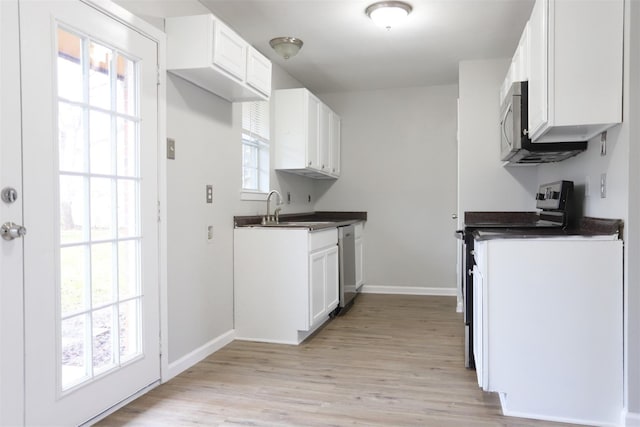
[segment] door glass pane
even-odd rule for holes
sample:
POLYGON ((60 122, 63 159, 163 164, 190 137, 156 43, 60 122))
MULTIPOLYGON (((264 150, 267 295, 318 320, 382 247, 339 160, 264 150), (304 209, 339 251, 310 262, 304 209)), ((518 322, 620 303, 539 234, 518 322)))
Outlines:
POLYGON ((124 114, 133 115, 135 114, 136 99, 135 84, 136 83, 135 66, 134 62, 120 54, 117 54, 117 70, 116 87, 117 111, 124 114))
POLYGON ((63 317, 88 309, 87 298, 89 286, 88 273, 86 270, 87 260, 86 254, 87 246, 82 245, 72 247, 62 248, 60 253, 61 261, 61 305, 63 317))
POLYGON ((113 302, 115 297, 114 290, 114 273, 113 275, 114 268, 113 243, 105 243, 103 244, 95 244, 91 246, 91 255, 92 279, 91 283, 92 287, 92 304, 94 308, 113 302))
POLYGON ((138 240, 120 242, 118 246, 118 273, 119 299, 122 300, 140 295, 140 286, 138 270, 139 261, 138 250, 138 240))
POLYGON ((94 42, 90 42, 89 47, 90 54, 89 73, 89 101, 92 106, 107 109, 111 109, 111 100, 112 96, 111 89, 111 64, 113 53, 111 49, 94 42))
POLYGON ((60 235, 62 244, 75 243, 86 241, 88 238, 85 221, 87 217, 86 204, 86 195, 88 188, 87 179, 81 176, 60 175, 60 180, 60 235))
POLYGON ((62 386, 66 389, 82 381, 90 376, 90 368, 87 362, 87 358, 88 352, 86 347, 87 339, 87 315, 81 315, 61 321, 61 354, 62 376, 62 386))
POLYGON ((93 325, 92 329, 93 343, 93 366, 95 374, 98 374, 112 368, 116 362, 113 350, 113 323, 114 317, 113 315, 114 305, 103 309, 93 312, 93 325))
POLYGON ((138 235, 137 224, 137 203, 138 197, 137 193, 138 183, 132 180, 124 180, 120 179, 118 182, 118 238, 134 237, 138 235))
POLYGON ((143 299, 141 285, 140 225, 139 128, 138 104, 138 63, 116 49, 59 27, 58 34, 58 86, 60 245, 59 277, 61 349, 59 364, 62 390, 67 390, 142 354, 140 313, 143 299))
POLYGON ((117 121, 117 151, 118 155, 117 162, 117 174, 120 176, 137 176, 137 163, 138 165, 137 153, 138 149, 137 144, 137 122, 120 118, 117 121))
POLYGON ((125 362, 140 354, 140 349, 139 336, 136 332, 139 328, 140 317, 139 303, 139 299, 135 299, 120 304, 119 317, 119 342, 120 358, 121 362, 125 362))
POLYGON ((59 166, 61 171, 72 172, 82 172, 86 171, 85 160, 86 152, 85 148, 84 117, 85 110, 80 107, 71 105, 65 102, 59 102, 58 107, 59 113, 58 117, 59 147, 59 166))
POLYGON ((92 174, 113 174, 112 159, 115 153, 113 153, 111 139, 111 115, 102 112, 92 111, 89 118, 90 132, 90 170, 92 174))
POLYGON ((82 38, 63 29, 59 28, 57 33, 58 41, 58 59, 57 63, 58 85, 58 92, 60 97, 72 101, 82 101, 84 89, 83 82, 83 71, 82 54, 83 44, 82 38))
POLYGON ((113 212, 114 191, 113 184, 115 180, 104 178, 91 178, 91 236, 92 241, 110 239, 114 237, 113 229, 114 210, 113 212))

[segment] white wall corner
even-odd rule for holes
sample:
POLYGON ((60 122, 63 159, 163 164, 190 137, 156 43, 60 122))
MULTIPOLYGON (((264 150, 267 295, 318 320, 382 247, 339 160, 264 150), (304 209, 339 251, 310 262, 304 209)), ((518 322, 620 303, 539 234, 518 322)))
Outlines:
POLYGON ((235 330, 230 330, 193 351, 168 365, 168 369, 162 373, 161 378, 162 384, 170 380, 182 372, 183 372, 217 351, 221 349, 230 343, 235 339, 235 330))
POLYGON ((390 286, 368 285, 364 284, 362 288, 362 293, 385 294, 410 295, 446 296, 457 296, 457 289, 454 287, 426 287, 404 286, 390 286))
POLYGON ((623 424, 622 425, 626 427, 640 427, 640 413, 630 412, 627 411, 627 409, 624 409, 623 412, 621 419, 623 420, 623 424))

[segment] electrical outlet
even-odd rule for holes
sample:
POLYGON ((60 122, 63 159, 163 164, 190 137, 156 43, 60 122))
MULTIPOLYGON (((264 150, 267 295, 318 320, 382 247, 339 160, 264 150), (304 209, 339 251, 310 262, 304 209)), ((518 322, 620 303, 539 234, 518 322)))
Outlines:
POLYGON ((602 198, 606 198, 606 184, 607 186, 606 177, 606 173, 602 173, 600 177, 600 197, 602 198))
POLYGON ((210 224, 207 228, 207 238, 208 242, 211 242, 213 239, 213 226, 211 225, 210 224))
POLYGON ((208 204, 212 204, 213 202, 213 190, 212 185, 206 185, 206 203, 208 204))
POLYGON ((287 192, 287 204, 291 204, 291 193, 289 192, 287 192))

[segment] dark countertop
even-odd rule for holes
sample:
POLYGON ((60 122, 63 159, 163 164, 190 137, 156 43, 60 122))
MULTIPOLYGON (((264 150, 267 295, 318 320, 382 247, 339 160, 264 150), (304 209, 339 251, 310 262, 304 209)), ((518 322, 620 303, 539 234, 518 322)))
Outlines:
POLYGON ((477 240, 510 239, 555 237, 569 237, 573 236, 590 237, 615 235, 621 239, 623 235, 623 221, 618 219, 608 219, 588 217, 581 218, 576 225, 570 225, 565 228, 554 227, 556 228, 535 227, 535 222, 539 217, 537 212, 465 212, 465 232, 469 233, 477 240))
POLYGON ((263 215, 245 216, 234 216, 234 227, 284 228, 299 229, 308 229, 312 231, 350 225, 359 222, 367 220, 367 212, 352 212, 330 211, 319 211, 315 212, 284 214, 279 216, 280 220, 280 224, 261 225, 263 215), (305 224, 290 224, 297 222, 305 222, 305 224))

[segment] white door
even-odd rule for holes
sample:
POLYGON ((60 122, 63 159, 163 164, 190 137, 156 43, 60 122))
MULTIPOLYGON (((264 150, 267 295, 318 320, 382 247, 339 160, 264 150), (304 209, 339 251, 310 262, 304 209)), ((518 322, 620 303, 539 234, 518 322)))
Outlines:
POLYGON ((29 229, 24 241, 25 351, 26 425, 75 425, 88 420, 160 379, 157 200, 158 130, 157 43, 80 0, 52 1, 20 0, 21 77, 22 81, 24 225, 29 229))

